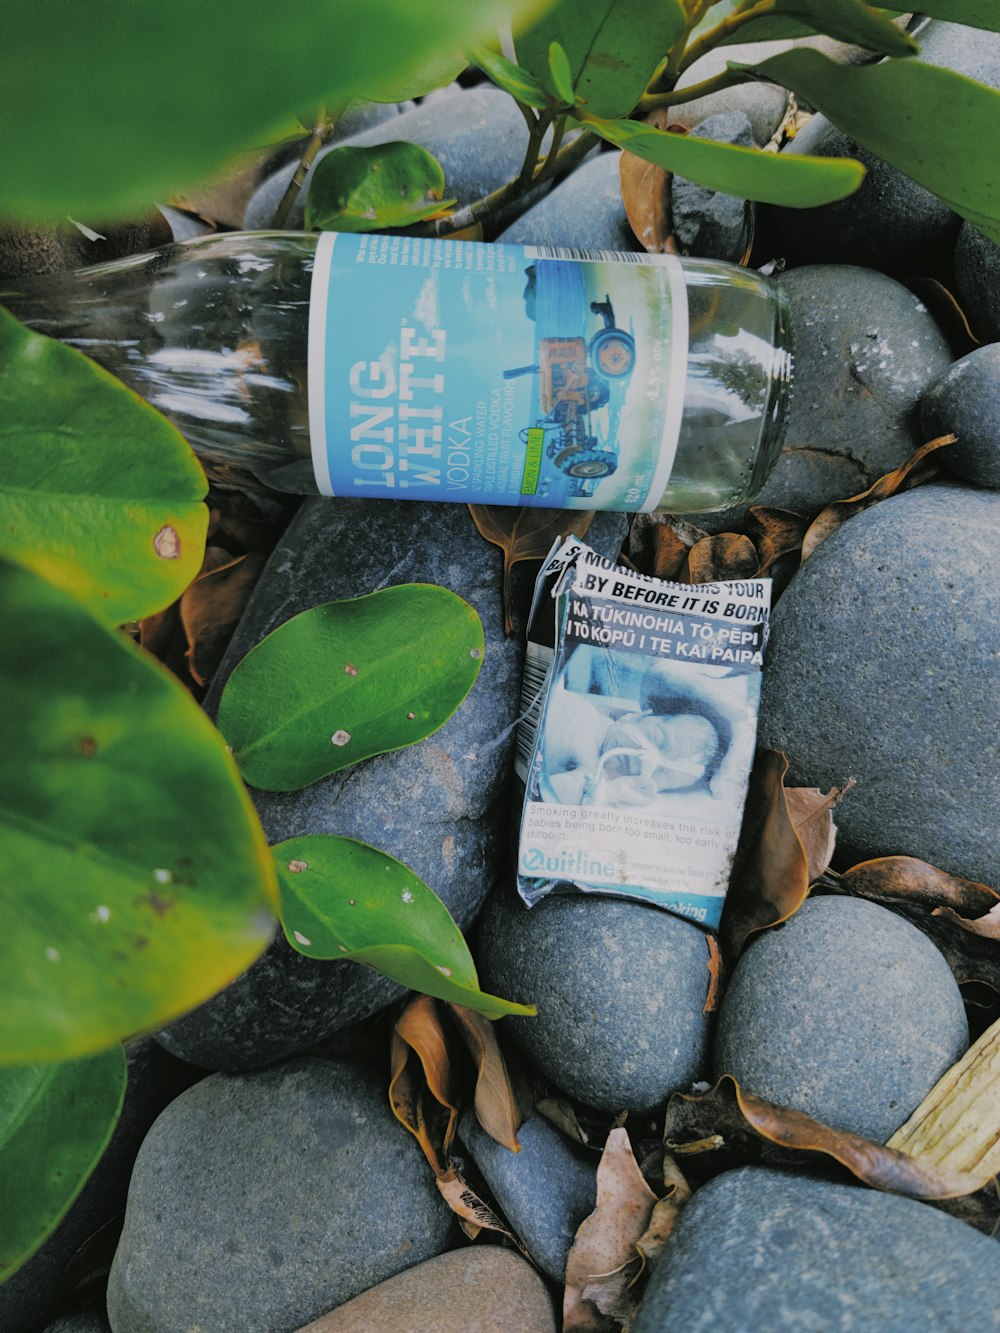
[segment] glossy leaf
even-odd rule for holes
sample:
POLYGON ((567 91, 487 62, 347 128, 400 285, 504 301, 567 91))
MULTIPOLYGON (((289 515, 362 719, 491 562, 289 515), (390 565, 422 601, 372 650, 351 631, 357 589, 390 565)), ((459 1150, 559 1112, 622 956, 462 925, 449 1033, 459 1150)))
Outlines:
POLYGON ((208 519, 205 474, 176 428, 107 372, 74 349, 27 329, 0 309, 0 554, 15 558, 76 595, 96 613, 115 623, 141 618, 172 603, 199 571, 208 519))
POLYGON ((442 54, 462 49, 512 20, 524 21, 537 15, 543 0, 383 0, 375 11, 364 5, 304 0, 289 8, 263 0, 206 4, 201 0, 170 0, 169 4, 145 5, 129 0, 105 0, 99 5, 81 5, 71 0, 48 0, 43 15, 30 4, 6 5, 3 20, 3 76, 0 86, 0 172, 7 215, 105 217, 147 204, 185 182, 206 178, 236 152, 273 139, 290 114, 305 106, 336 102, 377 89, 392 92, 442 54))
POLYGON ((854 160, 768 153, 754 149, 722 144, 688 135, 673 134, 631 121, 594 119, 580 113, 585 125, 607 141, 661 167, 714 190, 751 200, 797 207, 810 207, 838 200, 856 190, 864 175, 864 168, 854 160))
POLYGON ((106 1147, 120 1113, 126 1085, 126 1059, 121 1045, 96 1055, 72 1061, 0 1068, 0 1243, 0 1283, 10 1277, 53 1231, 82 1188, 106 1147))
POLYGON ((439 162, 421 146, 403 140, 367 147, 340 147, 325 155, 316 165, 305 206, 305 226, 311 230, 334 230, 344 232, 366 232, 406 226, 430 216, 455 203, 455 198, 443 202, 444 172, 439 162))
POLYGON ((780 83, 820 111, 849 136, 935 194, 996 243, 1000 243, 1000 181, 995 170, 995 148, 1000 131, 1000 92, 951 71, 914 60, 893 60, 855 67, 839 65, 814 51, 798 49, 775 56, 752 67, 758 76, 780 83))
POLYGON ((180 684, 122 634, 91 617, 78 602, 29 571, 0 561, 0 861, 0 966, 4 997, 0 1012, 0 1063, 25 1063, 87 1055, 137 1031, 155 1028, 209 998, 253 962, 271 939, 276 889, 271 861, 257 820, 223 741, 180 684))
POLYGON ((412 584, 390 587, 361 598, 322 604, 292 618, 265 638, 237 665, 222 693, 216 721, 232 747, 245 781, 265 790, 293 791, 371 756, 404 747, 429 736, 449 718, 473 686, 482 662, 485 641, 477 611, 451 592, 435 585, 412 584))
POLYGON ((571 106, 576 99, 573 83, 573 76, 568 57, 562 46, 558 42, 554 42, 550 45, 549 54, 549 70, 553 86, 560 99, 571 106))
POLYGON ((477 1010, 493 1018, 509 1013, 533 1013, 535 1009, 480 992, 475 966, 464 939, 443 902, 413 871, 391 856, 354 839, 327 835, 309 835, 284 841, 272 849, 280 887, 282 925, 290 945, 307 956, 322 959, 349 958, 367 964, 409 988, 477 1010))
MULTIPOLYGON (((900 57, 914 54, 919 49, 913 38, 893 23, 886 13, 858 0, 774 0, 766 16, 741 24, 721 45, 731 42, 753 42, 792 38, 820 33, 883 55, 900 57)), ((737 12, 757 7, 754 0, 746 0, 735 7, 737 12)))
POLYGON ((625 116, 635 108, 660 60, 684 29, 686 20, 681 0, 560 0, 539 23, 514 39, 518 63, 558 96, 549 63, 551 44, 558 43, 568 58, 570 85, 592 115, 606 117, 625 116))
POLYGON ((490 78, 492 82, 523 104, 537 108, 544 108, 552 99, 543 86, 526 71, 503 56, 486 48, 475 48, 470 57, 472 63, 490 78))

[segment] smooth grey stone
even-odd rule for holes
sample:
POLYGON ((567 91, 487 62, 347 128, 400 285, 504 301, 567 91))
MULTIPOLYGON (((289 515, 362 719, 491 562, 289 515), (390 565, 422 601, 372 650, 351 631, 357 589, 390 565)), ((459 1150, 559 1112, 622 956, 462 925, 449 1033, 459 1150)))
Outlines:
POLYGON ((809 898, 785 924, 758 934, 739 959, 722 999, 714 1047, 714 1075, 732 1074, 746 1090, 779 1105, 802 1111, 823 1123, 883 1143, 906 1121, 944 1072, 962 1056, 969 1043, 968 1023, 958 984, 942 953, 915 925, 891 911, 862 899, 829 896, 809 898))
POLYGON ((598 1155, 574 1144, 537 1111, 521 1126, 518 1135, 521 1151, 515 1154, 492 1138, 480 1125, 474 1113, 469 1112, 462 1119, 458 1136, 486 1181, 507 1221, 539 1268, 555 1282, 565 1282, 568 1253, 580 1223, 595 1210, 598 1155))
POLYGON ((666 1333, 666 1329, 695 1333, 843 1333, 962 1333, 1000 1330, 1000 1290, 996 1283, 996 1244, 990 1238, 923 1202, 862 1187, 769 1169, 748 1167, 722 1174, 699 1189, 680 1213, 676 1229, 655 1264, 632 1333, 666 1333))
POLYGON ((125 1042, 128 1080, 122 1110, 105 1152, 65 1216, 46 1241, 11 1278, 0 1284, 0 1329, 5 1333, 34 1333, 57 1311, 64 1274, 75 1254, 94 1233, 111 1222, 123 1209, 131 1171, 144 1137, 162 1109, 200 1077, 202 1072, 174 1059, 147 1036, 125 1042))
POLYGON ((934 483, 891 498, 855 516, 823 542, 795 575, 775 608, 763 684, 758 743, 786 751, 791 762, 790 785, 829 787, 857 779, 836 810, 841 859, 908 853, 975 881, 1000 885, 1000 825, 996 817, 1000 766, 1000 693, 996 685, 996 664, 1000 659, 1000 495, 959 485, 934 483))
MULTIPOLYGON (((744 199, 708 189, 675 175, 671 183, 671 208, 672 228, 681 253, 697 257, 738 262, 746 250, 749 233, 749 205, 744 199)), ((696 137, 734 146, 752 148, 754 141, 751 123, 743 112, 732 110, 710 116, 696 125, 691 132, 696 137)))
POLYGON ((958 438, 942 457, 948 468, 968 482, 1000 490, 1000 343, 993 343, 975 350, 960 359, 928 389, 921 403, 921 424, 929 439, 952 432, 958 438))
POLYGON ((111 1333, 110 1325, 102 1312, 87 1311, 61 1317, 45 1327, 44 1333, 111 1333))
POLYGON ((843 199, 815 208, 770 207, 760 209, 758 215, 767 250, 793 266, 814 263, 859 265, 902 277, 940 270, 955 242, 962 219, 935 195, 855 141, 817 113, 782 151, 790 156, 805 155, 856 159, 867 172, 858 190, 843 199))
POLYGON ((483 987, 508 998, 539 1005, 536 1017, 506 1017, 504 1027, 543 1074, 570 1096, 604 1111, 647 1110, 700 1077, 706 1062, 709 1018, 704 1009, 709 987, 709 951, 705 932, 686 920, 646 904, 600 896, 550 896, 528 910, 507 886, 493 895, 484 912, 475 953, 483 987))
MULTIPOLYGON (((386 585, 425 582, 448 586, 476 608, 483 622, 486 644, 482 668, 473 690, 445 726, 418 745, 368 760, 295 793, 250 792, 270 843, 309 833, 334 833, 371 843, 406 863, 441 897, 462 929, 470 923, 498 874, 506 816, 503 798, 513 746, 512 724, 518 712, 522 648, 519 635, 503 636, 500 552, 479 536, 464 505, 315 498, 303 506, 278 543, 209 691, 205 708, 214 713, 223 685, 238 661, 269 632, 303 610, 326 601, 362 596, 386 585)), ((308 959, 292 949, 281 934, 259 960, 220 994, 156 1035, 167 1049, 209 1069, 254 1068, 305 1050, 339 1029, 370 1016, 404 993, 400 986, 360 963, 308 959)), ((623 515, 603 513, 594 520, 587 540, 604 554, 618 553, 627 525, 623 515)))
MULTIPOLYGON (((466 90, 460 90, 413 107, 390 121, 375 125, 323 150, 317 156, 318 162, 337 146, 365 147, 397 140, 417 143, 439 160, 445 174, 445 198, 456 198, 460 206, 485 196, 519 173, 527 146, 527 128, 512 97, 489 85, 466 90)), ((281 199, 295 171, 295 163, 289 163, 264 181, 248 203, 243 225, 249 230, 269 227, 281 199)), ((292 229, 303 227, 305 198, 315 170, 313 164, 286 223, 292 229)))
POLYGON ((948 69, 994 88, 1000 88, 1000 32, 934 19, 919 30, 917 37, 920 46, 919 59, 925 63, 948 69))
POLYGON ((960 230, 954 254, 954 266, 956 294, 974 332, 982 339, 989 341, 1000 340, 1000 248, 967 222, 960 230))
POLYGON ((627 219, 619 185, 619 164, 621 153, 604 152, 588 160, 541 200, 497 236, 497 241, 530 245, 549 245, 620 251, 636 251, 641 248, 627 219))
POLYGON ((923 442, 914 410, 925 388, 952 363, 950 347, 924 304, 899 282, 871 270, 851 266, 811 265, 785 274, 778 280, 789 302, 794 367, 782 456, 754 503, 812 515, 830 502, 858 494, 888 472, 904 463, 923 442))
POLYGON ((452 1216, 416 1143, 390 1112, 385 1081, 358 1065, 306 1057, 249 1075, 211 1075, 179 1098, 159 1117, 140 1151, 130 1188, 124 1227, 108 1283, 108 1314, 114 1333, 188 1333, 197 1327, 215 1333, 288 1333, 370 1287, 449 1248, 454 1239, 452 1216))

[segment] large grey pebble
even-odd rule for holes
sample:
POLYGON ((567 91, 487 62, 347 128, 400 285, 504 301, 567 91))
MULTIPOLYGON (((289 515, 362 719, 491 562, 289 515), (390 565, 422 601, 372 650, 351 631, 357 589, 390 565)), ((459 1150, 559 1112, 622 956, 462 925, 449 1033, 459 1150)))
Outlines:
POLYGON ((707 1059, 709 967, 710 954, 705 933, 699 927, 650 905, 600 896, 549 896, 529 911, 509 888, 495 893, 484 911, 476 954, 483 986, 506 997, 539 1005, 535 1018, 507 1017, 503 1025, 545 1076, 578 1101, 608 1111, 649 1109, 700 1077, 707 1059))
MULTIPOLYGON (((739 197, 712 190, 675 175, 672 180, 670 193, 672 228, 681 253, 701 258, 716 259, 738 263, 745 251, 750 234, 750 212, 748 203, 739 197)), ((752 148, 754 144, 752 125, 744 112, 732 110, 712 115, 694 126, 692 134, 700 138, 737 147, 752 148)))
POLYGON ((530 245, 550 245, 619 251, 636 251, 640 248, 626 216, 619 183, 620 152, 605 152, 587 161, 548 194, 498 235, 497 241, 530 245))
POLYGON ((518 1130, 519 1153, 515 1153, 493 1139, 481 1126, 473 1113, 463 1116, 458 1137, 480 1171, 515 1234, 542 1271, 555 1282, 564 1282, 568 1253, 580 1223, 594 1210, 596 1199, 596 1178, 597 1156, 574 1144, 537 1111, 518 1130))
POLYGON ((994 343, 977 349, 960 359, 929 387, 921 403, 921 425, 930 438, 952 432, 957 438, 943 457, 949 469, 971 483, 1000 490, 1000 343, 994 343))
POLYGON ((954 265, 956 293, 974 331, 980 338, 990 341, 1000 340, 1000 247, 968 223, 964 223, 960 231, 954 254, 954 265))
MULTIPOLYGON (((446 198, 457 198, 460 206, 484 196, 516 176, 522 164, 527 145, 527 128, 513 98, 490 85, 466 90, 458 90, 416 106, 387 122, 369 127, 318 153, 317 162, 338 146, 365 147, 400 140, 418 144, 436 157, 444 169, 446 198)), ((271 227, 274 214, 296 169, 292 162, 268 177, 251 198, 243 221, 247 230, 271 227)), ((303 225, 305 198, 315 170, 314 163, 285 224, 294 229, 303 225)))
POLYGON ((916 420, 916 407, 925 388, 952 363, 949 345, 923 303, 900 283, 875 271, 851 266, 811 265, 785 274, 778 280, 790 304, 794 371, 783 450, 775 470, 754 503, 811 514, 833 501, 860 493, 883 475, 904 463, 923 441, 916 420))
POLYGON ((557 1333, 552 1300, 542 1279, 527 1261, 500 1246, 481 1242, 477 1247, 454 1250, 427 1261, 372 1288, 309 1325, 299 1333, 557 1333))
POLYGON ((96 1311, 87 1311, 63 1316, 46 1326, 43 1333, 110 1333, 110 1326, 103 1313, 96 1311))
POLYGON ((845 897, 810 897, 786 923, 756 936, 740 959, 723 995, 714 1047, 715 1074, 732 1074, 746 1090, 782 1106, 802 1111, 831 1126, 883 1143, 909 1117, 944 1072, 958 1060, 968 1046, 968 1025, 958 984, 942 954, 918 928, 900 916, 867 901, 845 897))
POLYGON ((860 1187, 762 1168, 744 1168, 721 1175, 702 1187, 683 1210, 671 1239, 654 1268, 632 1333, 751 1333, 932 1333, 993 1333, 1000 1328, 1000 1290, 996 1283, 996 1242, 925 1203, 860 1187))
POLYGON ((107 1148, 61 1222, 42 1245, 15 1274, 0 1285, 0 1329, 5 1333, 33 1333, 56 1311, 66 1271, 77 1252, 99 1229, 113 1223, 123 1209, 131 1171, 144 1137, 161 1110, 202 1075, 200 1071, 172 1058, 148 1036, 126 1042, 127 1082, 124 1104, 107 1148))
MULTIPOLYGON (((444 727, 420 744, 366 761, 296 793, 251 792, 270 843, 307 833, 335 833, 369 842, 405 862, 442 898, 462 928, 469 924, 496 878, 505 813, 502 801, 513 741, 510 731, 519 703, 521 652, 519 637, 504 638, 499 552, 479 536, 464 505, 317 499, 306 503, 280 540, 214 680, 205 705, 211 712, 234 665, 264 636, 299 612, 324 601, 361 596, 386 585, 422 582, 443 584, 465 598, 480 613, 487 641, 482 670, 471 693, 444 727)), ((401 987, 367 967, 347 961, 320 962, 297 954, 280 935, 261 959, 224 991, 157 1035, 170 1051, 210 1068, 252 1068, 301 1051, 335 1031, 375 1013, 403 993, 401 987)), ((592 525, 592 544, 609 554, 621 544, 626 520, 607 513, 592 525)))
POLYGON ((995 682, 1000 653, 1000 495, 937 482, 884 501, 849 520, 811 555, 792 580, 775 608, 762 693, 759 742, 789 754, 792 784, 831 788, 853 776, 857 783, 837 807, 838 845, 844 859, 905 854, 923 858, 951 872, 1000 887, 1000 824, 996 818, 1000 759, 1000 695, 995 682))
POLYGON ((215 1333, 288 1333, 372 1286, 449 1248, 454 1236, 452 1216, 417 1145, 389 1110, 385 1082, 359 1066, 307 1057, 249 1075, 211 1075, 170 1105, 145 1139, 132 1179, 124 1228, 108 1282, 108 1314, 114 1333, 187 1333, 198 1328, 215 1333))

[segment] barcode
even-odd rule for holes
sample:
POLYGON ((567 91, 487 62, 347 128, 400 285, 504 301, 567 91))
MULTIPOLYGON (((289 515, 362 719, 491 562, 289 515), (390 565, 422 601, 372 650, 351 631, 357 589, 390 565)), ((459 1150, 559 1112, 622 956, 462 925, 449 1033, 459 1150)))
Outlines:
POLYGON ((673 257, 668 255, 655 255, 644 252, 628 252, 605 250, 580 249, 569 247, 545 246, 526 246, 525 251, 526 257, 531 258, 599 261, 632 264, 665 264, 673 262, 673 257))
POLYGON ((535 645, 529 645, 523 670, 519 715, 521 719, 516 731, 514 764, 515 772, 522 783, 526 784, 528 771, 533 751, 544 693, 544 686, 552 656, 551 650, 540 652, 535 645))

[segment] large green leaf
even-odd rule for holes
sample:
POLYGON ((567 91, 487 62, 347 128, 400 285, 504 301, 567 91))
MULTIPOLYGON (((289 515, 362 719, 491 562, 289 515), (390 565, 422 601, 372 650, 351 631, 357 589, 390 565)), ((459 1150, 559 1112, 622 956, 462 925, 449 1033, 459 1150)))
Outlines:
POLYGON ((585 124, 614 145, 709 188, 753 200, 796 207, 809 207, 834 201, 854 192, 865 174, 859 163, 846 159, 777 154, 720 144, 688 135, 673 134, 631 121, 596 120, 586 117, 585 124))
POLYGON ((353 839, 324 835, 312 835, 288 840, 272 847, 281 891, 281 918, 286 937, 296 950, 315 959, 350 959, 367 964, 405 986, 477 1010, 494 1019, 510 1013, 534 1014, 534 1007, 513 1003, 480 991, 474 962, 462 935, 443 902, 409 867, 383 852, 353 839))
POLYGON ((996 243, 1000 243, 1000 181, 996 169, 997 146, 1000 141, 1000 93, 952 71, 914 60, 888 61, 861 67, 844 67, 811 50, 796 50, 775 56, 751 68, 758 76, 783 84, 819 110, 856 141, 933 192, 996 243))
MULTIPOLYGON (((768 41, 821 33, 887 56, 906 56, 914 54, 918 48, 915 40, 894 24, 885 10, 873 7, 860 0, 774 0, 766 15, 740 25, 720 45, 735 42, 768 41)), ((734 7, 736 12, 756 8, 755 0, 745 0, 734 7)))
POLYGON ((5 214, 107 217, 136 208, 222 166, 238 150, 268 142, 287 116, 303 106, 341 101, 381 88, 386 96, 423 71, 431 59, 460 50, 514 18, 534 17, 545 0, 380 0, 379 5, 303 0, 289 7, 266 0, 173 0, 156 4, 109 0, 82 5, 78 0, 48 0, 43 8, 27 3, 5 4, 0 45, 0 176, 5 214))
POLYGON ((0 308, 0 554, 16 558, 77 595, 96 613, 116 623, 140 618, 168 606, 196 576, 202 561, 208 517, 205 475, 181 435, 164 417, 81 353, 29 330, 0 308))
POLYGON ((402 227, 428 217, 455 203, 454 199, 443 201, 444 172, 439 162, 421 146, 402 140, 374 146, 335 148, 317 163, 310 186, 305 211, 305 225, 310 230, 332 230, 344 232, 367 232, 402 227))
POLYGON ((921 0, 917 10, 922 15, 992 31, 1000 31, 1000 6, 996 0, 921 0))
POLYGON ((443 49, 434 53, 420 67, 388 81, 384 80, 363 91, 363 96, 370 100, 387 103, 404 101, 421 97, 454 81, 469 65, 468 56, 460 51, 443 49))
POLYGON ((80 604, 30 571, 0 560, 0 975, 0 1063, 25 1063, 87 1055, 127 1035, 162 1024, 210 997, 258 957, 272 934, 271 904, 276 896, 273 866, 255 815, 222 739, 178 682, 123 635, 90 616, 80 604))
POLYGON ((518 63, 550 90, 556 93, 550 68, 550 46, 556 42, 566 52, 575 95, 584 99, 588 113, 601 117, 620 117, 633 111, 661 59, 684 29, 686 21, 681 0, 561 0, 539 23, 514 40, 518 63))
POLYGON ((475 610, 449 590, 433 585, 414 584, 390 587, 361 598, 323 604, 292 618, 265 638, 236 666, 222 694, 216 720, 231 746, 246 782, 266 790, 294 790, 373 755, 404 747, 433 733, 450 717, 472 687, 481 666, 484 647, 483 627, 475 610))
POLYGON ((119 1116, 126 1086, 126 1059, 121 1045, 96 1055, 72 1061, 0 1068, 0 1283, 10 1277, 53 1231, 79 1193, 107 1145, 119 1116))

